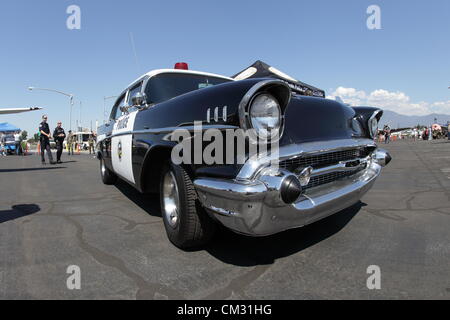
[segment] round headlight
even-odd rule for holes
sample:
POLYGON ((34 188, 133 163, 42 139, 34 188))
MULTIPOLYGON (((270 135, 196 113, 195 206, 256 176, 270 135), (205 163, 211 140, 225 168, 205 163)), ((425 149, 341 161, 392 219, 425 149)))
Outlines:
POLYGON ((253 129, 255 129, 258 136, 263 139, 275 138, 279 134, 282 122, 281 109, 280 105, 276 98, 269 94, 264 93, 255 97, 252 102, 250 108, 250 121, 253 129))
POLYGON ((378 131, 378 127, 379 123, 377 119, 375 117, 374 120, 373 118, 369 124, 370 128, 370 132, 373 138, 375 138, 377 135, 378 131))

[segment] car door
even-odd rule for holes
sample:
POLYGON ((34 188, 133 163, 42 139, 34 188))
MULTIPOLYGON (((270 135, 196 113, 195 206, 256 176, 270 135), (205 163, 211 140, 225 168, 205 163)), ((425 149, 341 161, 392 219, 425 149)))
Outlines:
POLYGON ((112 136, 114 127, 116 120, 122 116, 122 113, 120 109, 122 107, 126 104, 126 92, 119 96, 119 97, 116 101, 113 107, 109 118, 109 122, 105 124, 101 133, 98 138, 99 145, 102 151, 102 156, 106 166, 110 170, 114 171, 112 164, 112 147, 111 149, 112 141, 112 136))
MULTIPOLYGON (((135 180, 133 172, 132 158, 133 144, 133 134, 136 117, 139 111, 137 108, 130 107, 127 112, 120 115, 118 114, 113 129, 111 143, 111 155, 113 171, 127 181, 135 184, 135 180)), ((142 82, 141 82, 131 88, 126 96, 127 105, 132 106, 131 99, 135 93, 142 91, 142 82)))

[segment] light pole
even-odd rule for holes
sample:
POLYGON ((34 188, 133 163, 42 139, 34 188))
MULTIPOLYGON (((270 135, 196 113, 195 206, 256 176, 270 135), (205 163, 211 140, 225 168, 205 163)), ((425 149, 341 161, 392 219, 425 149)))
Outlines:
POLYGON ((103 109, 104 124, 106 123, 106 101, 110 99, 117 98, 119 97, 117 96, 104 96, 104 111, 103 109))
POLYGON ((70 111, 70 130, 72 130, 72 110, 74 102, 74 95, 57 90, 53 89, 43 88, 30 87, 27 89, 31 91, 36 90, 47 91, 56 93, 61 94, 65 96, 69 97, 70 111))
POLYGON ((81 131, 80 129, 81 133, 83 131, 82 124, 82 103, 80 100, 80 124, 79 124, 81 131))

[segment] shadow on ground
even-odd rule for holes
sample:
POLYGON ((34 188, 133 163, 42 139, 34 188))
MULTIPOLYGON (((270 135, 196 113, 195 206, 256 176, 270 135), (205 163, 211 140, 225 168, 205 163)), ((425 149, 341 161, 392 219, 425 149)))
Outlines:
POLYGON ((0 169, 0 173, 7 173, 24 172, 43 171, 50 170, 67 169, 66 167, 42 167, 40 168, 32 168, 14 169, 0 169))
POLYGON ((206 248, 207 252, 222 262, 238 266, 244 266, 269 265, 274 263, 277 259, 295 254, 315 245, 333 236, 345 228, 348 224, 366 204, 359 203, 336 214, 330 217, 303 228, 287 231, 277 235, 260 238, 256 238, 248 237, 236 234, 222 227, 218 231, 212 243, 206 248))
MULTIPOLYGON (((273 264, 275 260, 300 252, 336 234, 344 228, 358 213, 366 204, 359 202, 353 206, 323 220, 309 226, 303 228, 287 231, 277 235, 259 238, 253 238, 237 234, 221 226, 219 227, 215 236, 211 243, 204 248, 208 253, 224 263, 240 266, 252 266, 273 264)), ((116 186, 119 191, 151 216, 161 217, 159 197, 154 195, 143 195, 125 182, 119 181, 116 186)))
POLYGON ((132 201, 143 210, 151 216, 158 217, 162 217, 160 209, 159 196, 150 194, 142 194, 134 188, 125 182, 119 180, 115 186, 123 195, 132 201))
POLYGON ((15 220, 24 217, 34 214, 40 211, 40 207, 39 206, 34 204, 29 204, 31 205, 19 205, 13 206, 11 210, 0 211, 0 223, 2 223, 15 220))

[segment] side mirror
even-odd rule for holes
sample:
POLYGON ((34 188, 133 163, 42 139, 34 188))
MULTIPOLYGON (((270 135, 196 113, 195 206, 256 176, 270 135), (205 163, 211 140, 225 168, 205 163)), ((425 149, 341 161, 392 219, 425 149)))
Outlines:
POLYGON ((141 107, 147 104, 146 97, 145 93, 143 94, 139 92, 137 92, 131 99, 131 100, 133 107, 141 107))
POLYGON ((127 104, 124 105, 120 107, 120 111, 123 113, 128 113, 128 109, 131 107, 127 104))

